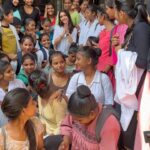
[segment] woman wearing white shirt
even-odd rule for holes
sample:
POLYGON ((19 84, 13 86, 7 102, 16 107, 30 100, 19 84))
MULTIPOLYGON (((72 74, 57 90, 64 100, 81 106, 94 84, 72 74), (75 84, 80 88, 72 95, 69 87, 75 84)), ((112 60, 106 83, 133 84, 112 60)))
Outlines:
POLYGON ((80 24, 80 29, 79 42, 78 40, 79 45, 85 45, 89 36, 99 37, 100 32, 104 29, 104 28, 105 27, 100 25, 98 20, 97 17, 97 7, 94 5, 89 5, 88 8, 87 7, 85 14, 86 12, 86 17, 87 21, 85 21, 84 25, 82 22, 82 27, 80 24))
POLYGON ((95 97, 97 102, 101 103, 105 105, 113 105, 113 95, 112 86, 108 76, 107 75, 96 70, 96 66, 98 62, 98 59, 101 54, 101 53, 100 49, 96 49, 88 46, 83 46, 85 47, 81 47, 78 52, 76 58, 76 62, 75 62, 77 69, 81 70, 82 71, 74 75, 71 79, 66 92, 66 96, 69 98, 73 92, 75 92, 78 86, 83 85, 85 85, 89 87, 92 93, 95 97))
POLYGON ((18 87, 25 88, 25 86, 22 81, 14 78, 15 75, 12 67, 10 63, 11 62, 6 61, 8 60, 4 61, 0 60, 0 127, 6 123, 7 121, 7 119, 3 114, 1 110, 1 104, 6 93, 9 91, 18 87))
POLYGON ((77 29, 74 27, 69 14, 68 11, 64 10, 63 10, 59 12, 58 17, 58 25, 55 26, 54 33, 53 41, 54 47, 56 50, 60 51, 64 54, 68 54, 69 46, 70 48, 71 43, 76 42, 77 34, 77 29))

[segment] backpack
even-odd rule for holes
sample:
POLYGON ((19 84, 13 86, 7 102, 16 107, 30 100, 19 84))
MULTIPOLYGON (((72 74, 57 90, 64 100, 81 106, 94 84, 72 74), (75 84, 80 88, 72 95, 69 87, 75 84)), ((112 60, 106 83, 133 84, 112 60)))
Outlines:
POLYGON ((119 115, 112 106, 104 106, 102 110, 102 111, 98 117, 95 130, 96 136, 97 141, 100 143, 101 139, 100 134, 105 122, 109 117, 110 115, 114 115, 117 119, 118 121, 119 119, 119 115))
POLYGON ((44 48, 43 49, 42 45, 40 50, 42 51, 43 55, 43 60, 47 60, 48 58, 47 54, 44 48))

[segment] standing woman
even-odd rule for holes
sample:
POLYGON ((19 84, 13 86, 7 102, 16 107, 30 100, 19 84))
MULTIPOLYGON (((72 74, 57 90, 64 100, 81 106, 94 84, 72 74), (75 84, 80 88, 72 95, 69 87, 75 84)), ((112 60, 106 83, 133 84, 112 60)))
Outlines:
POLYGON ((86 10, 85 12, 86 16, 87 22, 85 20, 85 23, 80 27, 80 31, 78 44, 81 45, 85 46, 88 39, 88 37, 92 36, 97 37, 98 37, 102 29, 103 31, 104 27, 100 25, 99 24, 97 17, 97 7, 94 5, 89 5, 86 10))
POLYGON ((56 23, 56 14, 55 10, 56 12, 55 7, 53 4, 54 3, 48 2, 45 6, 44 18, 49 20, 50 29, 51 31, 54 30, 54 27, 56 23))
POLYGON ((42 149, 43 147, 42 127, 36 120, 36 125, 35 123, 35 119, 32 119, 34 116, 36 112, 36 103, 31 96, 27 90, 22 88, 17 88, 8 92, 5 96, 1 106, 3 112, 9 120, 7 124, 0 129, 0 149, 9 150, 17 150, 24 149, 33 150, 42 149))
POLYGON ((137 113, 138 107, 140 104, 140 93, 143 82, 144 82, 147 65, 148 56, 150 45, 150 27, 148 23, 146 9, 143 3, 135 3, 135 1, 133 0, 132 1, 128 0, 116 0, 115 2, 116 12, 115 10, 117 20, 118 20, 120 24, 124 24, 128 25, 128 29, 126 34, 125 37, 125 43, 121 46, 120 44, 119 46, 119 41, 118 36, 114 36, 112 40, 113 44, 113 45, 117 46, 115 47, 118 54, 118 62, 116 66, 116 92, 116 96, 115 101, 121 105, 121 118, 120 120, 124 131, 123 136, 124 147, 131 149, 133 149, 136 129, 137 119, 137 113), (127 64, 126 62, 126 57, 128 60, 127 64), (129 81, 130 79, 130 85, 129 83, 125 81, 129 81), (127 65, 128 62, 131 65, 127 65), (131 58, 133 59, 128 59, 131 58), (121 77, 120 75, 121 72, 121 77))
POLYGON ((115 61, 113 56, 114 52, 112 52, 111 45, 111 41, 110 43, 112 35, 113 34, 114 26, 113 22, 109 19, 109 17, 106 12, 106 7, 105 9, 102 5, 100 8, 99 6, 98 13, 99 21, 100 25, 104 25, 105 27, 105 29, 101 31, 100 35, 99 36, 99 43, 98 45, 101 50, 102 50, 102 54, 99 58, 99 61, 97 67, 98 70, 103 72, 107 73, 110 78, 111 81, 113 86, 114 86, 115 79, 114 78, 113 69, 113 65, 115 65, 116 59, 115 61))
POLYGON ((20 8, 20 13, 22 20, 22 24, 24 25, 25 24, 25 20, 28 18, 32 18, 36 23, 36 28, 39 29, 40 27, 40 14, 39 9, 33 6, 33 4, 34 0, 24 0, 24 6, 20 8))
POLYGON ((53 44, 55 49, 62 52, 64 54, 68 54, 69 46, 70 48, 71 43, 76 42, 77 34, 77 29, 74 27, 72 22, 71 19, 69 12, 65 10, 63 10, 59 12, 58 17, 58 25, 56 25, 54 31, 53 44))
POLYGON ((85 85, 89 87, 92 93, 95 97, 97 102, 106 105, 113 105, 113 97, 112 86, 108 76, 106 74, 99 72, 96 68, 97 62, 98 64, 98 59, 101 54, 101 51, 98 49, 93 48, 88 46, 83 46, 85 47, 81 47, 77 53, 76 58, 76 63, 75 61, 76 67, 82 71, 78 73, 73 76, 72 77, 69 83, 66 93, 67 96, 70 97, 72 93, 76 91, 77 87, 81 85, 85 85))

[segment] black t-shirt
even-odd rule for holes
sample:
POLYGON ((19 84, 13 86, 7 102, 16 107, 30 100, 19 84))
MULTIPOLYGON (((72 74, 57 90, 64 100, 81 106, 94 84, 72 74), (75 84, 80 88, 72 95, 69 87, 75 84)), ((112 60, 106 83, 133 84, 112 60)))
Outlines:
POLYGON ((36 26, 40 27, 40 12, 38 8, 34 7, 32 13, 30 14, 26 13, 24 9, 24 7, 21 7, 19 11, 21 16, 23 26, 24 24, 25 26, 25 21, 27 18, 31 18, 36 22, 36 26))
POLYGON ((131 38, 128 45, 127 50, 135 52, 137 52, 138 56, 136 61, 136 65, 140 68, 147 69, 148 65, 148 56, 150 52, 150 25, 148 23, 144 22, 140 22, 135 25, 134 25, 131 38))

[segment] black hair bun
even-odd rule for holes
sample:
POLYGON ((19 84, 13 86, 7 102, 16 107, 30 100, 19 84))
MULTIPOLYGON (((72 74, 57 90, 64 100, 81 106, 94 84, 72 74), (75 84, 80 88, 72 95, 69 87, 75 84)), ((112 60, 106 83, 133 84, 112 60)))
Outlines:
POLYGON ((81 99, 82 98, 83 98, 91 96, 91 92, 89 88, 88 87, 84 85, 80 85, 77 89, 77 93, 81 99))
POLYGON ((95 51, 98 57, 100 57, 102 53, 101 49, 99 48, 94 48, 95 51))

